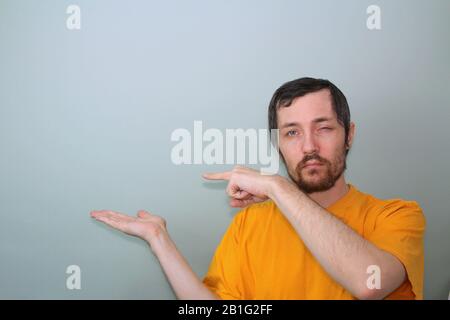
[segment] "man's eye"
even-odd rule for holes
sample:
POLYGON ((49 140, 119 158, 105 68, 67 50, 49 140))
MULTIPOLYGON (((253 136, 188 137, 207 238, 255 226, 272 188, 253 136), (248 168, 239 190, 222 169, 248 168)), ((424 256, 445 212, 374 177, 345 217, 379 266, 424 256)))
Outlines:
POLYGON ((287 136, 295 136, 297 133, 298 132, 294 130, 290 130, 287 132, 287 136))
POLYGON ((328 127, 327 127, 324 127, 320 128, 320 130, 323 130, 328 131, 333 129, 328 127))

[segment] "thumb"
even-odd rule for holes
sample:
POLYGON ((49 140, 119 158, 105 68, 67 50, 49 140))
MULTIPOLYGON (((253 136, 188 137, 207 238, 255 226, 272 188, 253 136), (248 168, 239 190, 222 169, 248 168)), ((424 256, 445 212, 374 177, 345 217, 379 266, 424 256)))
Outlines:
POLYGON ((234 193, 232 197, 239 200, 246 200, 252 197, 253 195, 248 192, 243 190, 239 190, 235 194, 234 193))

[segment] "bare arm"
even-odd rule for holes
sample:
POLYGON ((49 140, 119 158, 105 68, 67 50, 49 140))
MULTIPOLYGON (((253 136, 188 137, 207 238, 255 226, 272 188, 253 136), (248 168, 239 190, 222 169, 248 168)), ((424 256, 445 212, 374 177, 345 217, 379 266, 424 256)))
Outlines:
POLYGON ((192 269, 177 248, 167 232, 165 220, 158 216, 149 213, 145 211, 139 211, 137 217, 133 217, 112 211, 103 210, 90 212, 92 217, 116 229, 131 235, 142 238, 149 244, 153 252, 158 259, 162 268, 168 279, 178 299, 186 299, 193 300, 202 299, 207 300, 220 298, 206 287, 192 269))
POLYGON ((273 192, 269 196, 274 201, 290 222, 308 248, 327 272, 332 277, 356 297, 362 299, 382 299, 402 284, 406 275, 403 264, 393 255, 380 249, 362 237, 339 219, 335 217, 300 191, 291 183, 284 179, 279 179, 274 184, 273 192), (366 269, 373 264, 380 267, 381 289, 370 289, 367 285, 368 274, 366 269))
POLYGON ((211 180, 228 180, 227 192, 231 198, 230 205, 236 207, 244 207, 253 203, 263 201, 269 198, 273 200, 284 215, 294 228, 299 236, 321 265, 331 277, 359 299, 382 299, 397 288, 405 280, 406 274, 403 264, 393 255, 378 248, 319 205, 296 187, 293 183, 282 177, 262 175, 257 171, 237 165, 232 171, 205 174, 204 178, 211 180), (367 268, 372 265, 379 266, 381 273, 381 289, 370 289, 367 285, 368 277, 367 268))

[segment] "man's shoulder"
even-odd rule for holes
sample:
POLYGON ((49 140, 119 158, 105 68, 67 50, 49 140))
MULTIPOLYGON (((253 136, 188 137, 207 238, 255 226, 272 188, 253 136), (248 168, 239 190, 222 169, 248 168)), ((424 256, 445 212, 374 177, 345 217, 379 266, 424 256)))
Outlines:
POLYGON ((418 201, 412 200, 408 200, 401 198, 397 197, 393 198, 383 199, 370 194, 360 192, 364 198, 363 205, 365 209, 367 216, 378 220, 380 219, 408 217, 414 217, 417 219, 424 221, 424 217, 422 209, 418 201))

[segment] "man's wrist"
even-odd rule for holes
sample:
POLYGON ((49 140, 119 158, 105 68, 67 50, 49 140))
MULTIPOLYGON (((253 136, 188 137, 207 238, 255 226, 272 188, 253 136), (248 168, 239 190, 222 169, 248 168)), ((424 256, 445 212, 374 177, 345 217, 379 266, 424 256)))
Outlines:
POLYGON ((167 231, 165 230, 161 230, 158 234, 154 235, 151 237, 146 237, 145 240, 149 245, 156 256, 158 257, 165 251, 171 247, 173 243, 167 231))
POLYGON ((271 178, 269 185, 268 195, 267 195, 270 199, 274 201, 277 197, 277 195, 289 181, 285 178, 281 176, 277 175, 276 175, 271 178))

